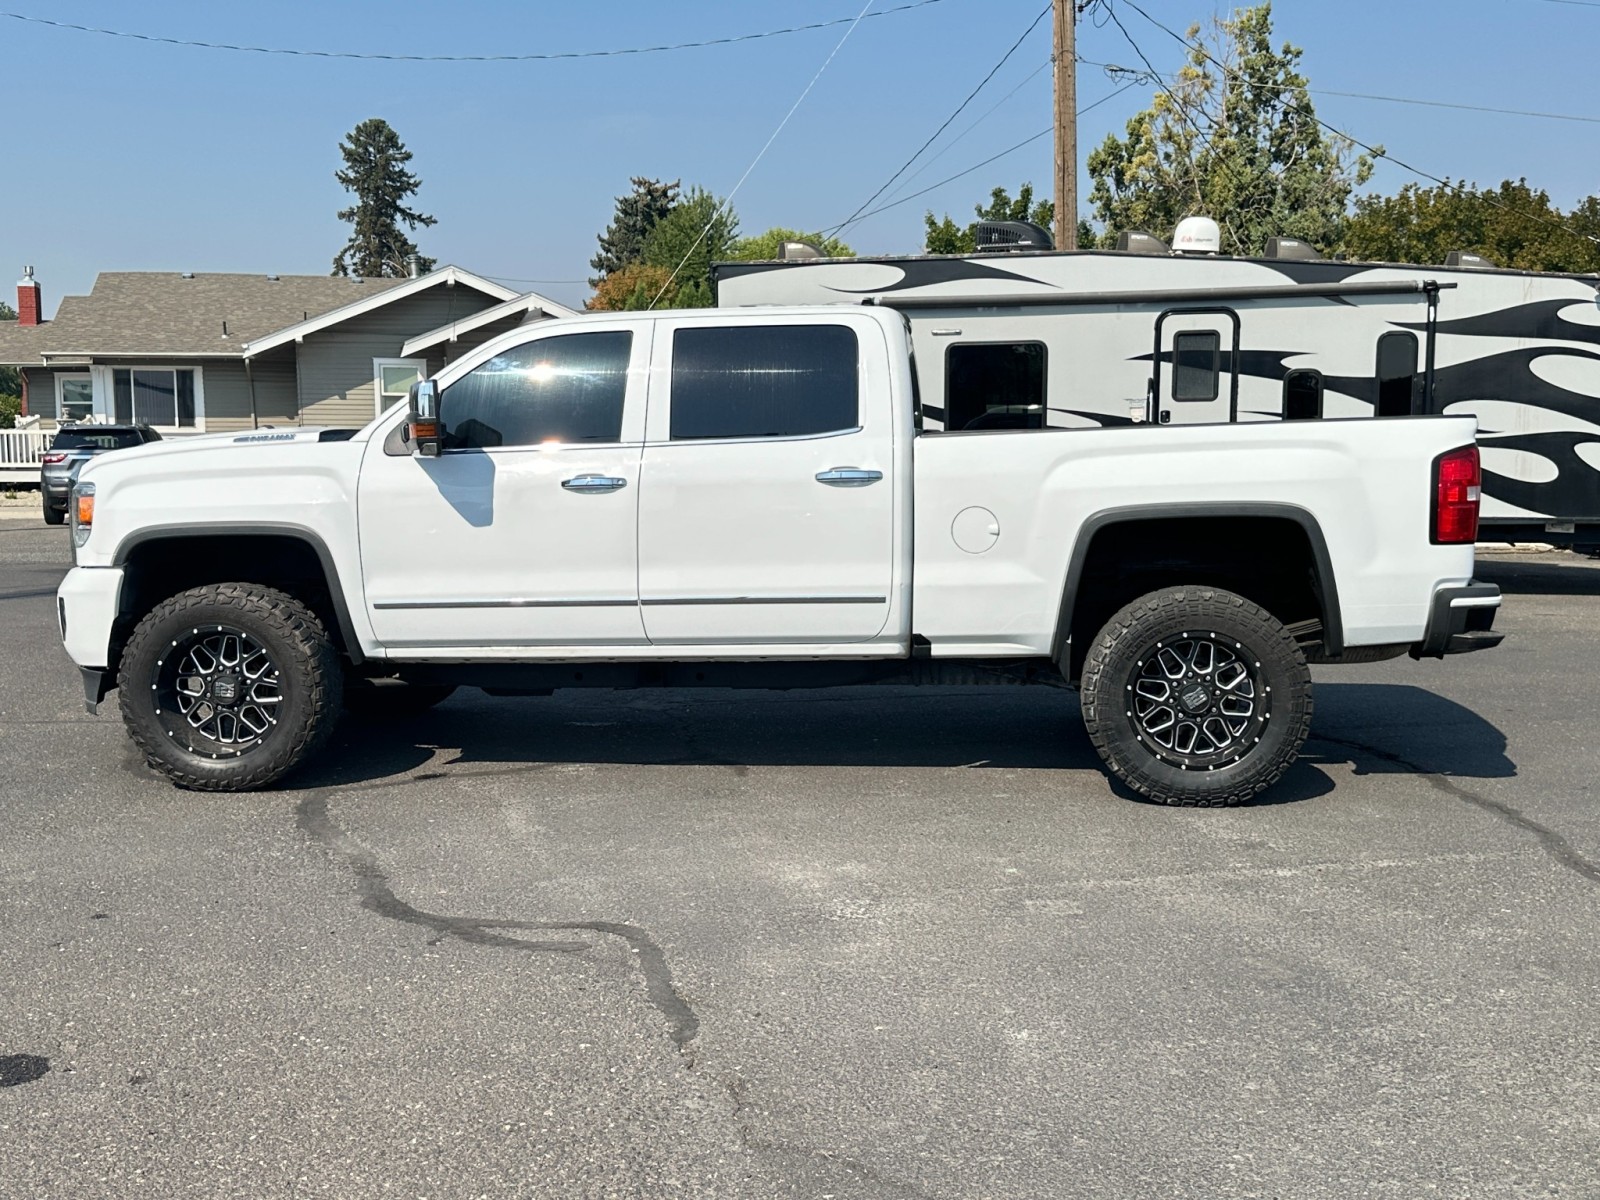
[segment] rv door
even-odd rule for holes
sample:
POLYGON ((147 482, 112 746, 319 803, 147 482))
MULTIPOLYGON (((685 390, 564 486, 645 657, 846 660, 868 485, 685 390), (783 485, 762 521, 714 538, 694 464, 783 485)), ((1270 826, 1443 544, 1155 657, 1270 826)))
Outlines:
POLYGON ((1224 308, 1167 310, 1156 321, 1153 375, 1154 419, 1163 424, 1227 423, 1237 418, 1237 360, 1240 319, 1235 311, 1224 308))

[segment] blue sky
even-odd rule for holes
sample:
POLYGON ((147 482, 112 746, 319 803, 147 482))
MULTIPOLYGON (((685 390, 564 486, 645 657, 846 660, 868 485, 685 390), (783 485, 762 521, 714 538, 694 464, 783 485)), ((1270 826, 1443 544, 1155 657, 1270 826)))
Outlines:
MULTIPOLYGON (((582 299, 595 239, 632 174, 685 179, 726 195, 843 34, 845 25, 753 42, 662 54, 530 63, 400 63, 232 53, 105 37, 0 18, 9 103, 1 144, 8 169, 0 198, 0 274, 34 263, 51 311, 62 294, 87 292, 98 270, 225 270, 324 273, 346 234, 334 215, 347 199, 333 178, 340 137, 365 117, 385 117, 415 154, 420 207, 440 220, 418 238, 427 254, 573 303, 582 299)), ((613 49, 720 37, 856 15, 863 0, 590 0, 584 4, 501 0, 274 0, 273 4, 0 0, 0 10, 174 38, 367 53, 481 54, 613 49)), ((945 0, 860 23, 734 200, 744 229, 828 226, 846 218, 934 131, 1039 13, 1045 0, 945 0)), ((1600 118, 1592 61, 1600 40, 1600 4, 1581 0, 1277 0, 1276 30, 1302 48, 1312 87, 1600 118)), ((1496 115, 1323 95, 1314 97, 1321 117, 1433 174, 1491 182, 1524 175, 1565 207, 1600 188, 1600 124, 1496 115)), ((929 154, 941 154, 905 191, 939 181, 1049 126, 1051 102, 1047 17, 929 154)), ((925 208, 965 217, 995 183, 1050 185, 1052 150, 1048 135, 979 171, 853 226, 845 236, 860 253, 916 252, 925 208)), ((1136 87, 1082 115, 1084 153, 1149 101, 1149 88, 1136 87)), ((1134 52, 1114 25, 1082 24, 1080 57, 1137 66, 1134 52)), ((1176 69, 1183 49, 1122 3, 1123 23, 1160 70, 1176 69)), ((1138 0, 1155 19, 1178 28, 1234 7, 1195 0, 1138 0)), ((1084 109, 1116 88, 1099 67, 1079 66, 1079 101, 1084 109)), ((1385 162, 1369 186, 1392 191, 1413 176, 1385 162)))

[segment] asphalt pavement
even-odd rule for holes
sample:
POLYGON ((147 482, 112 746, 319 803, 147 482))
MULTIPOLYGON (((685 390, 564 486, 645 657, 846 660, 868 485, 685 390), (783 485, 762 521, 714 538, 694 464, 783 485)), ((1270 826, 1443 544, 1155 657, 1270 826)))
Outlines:
POLYGON ((1507 590, 1499 650, 1442 662, 1317 669, 1317 711, 1305 755, 1266 802, 1238 810, 1182 812, 1139 803, 1103 776, 1066 690, 865 688, 810 692, 570 692, 521 701, 462 691, 423 720, 342 726, 329 753, 276 792, 222 797, 178 792, 141 765, 110 706, 90 717, 55 632, 52 594, 69 558, 63 532, 6 519, 0 543, 0 1197, 1195 1197, 1589 1197, 1600 1195, 1600 825, 1595 671, 1600 668, 1600 564, 1562 554, 1486 557, 1480 574, 1507 590))

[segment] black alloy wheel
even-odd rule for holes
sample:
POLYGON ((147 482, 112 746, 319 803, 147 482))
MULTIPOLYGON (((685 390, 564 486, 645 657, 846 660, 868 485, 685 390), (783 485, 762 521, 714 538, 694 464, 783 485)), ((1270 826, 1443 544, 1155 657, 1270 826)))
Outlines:
POLYGON ((1276 782, 1293 763, 1309 731, 1312 703, 1310 675, 1300 648, 1281 623, 1261 607, 1233 593, 1214 588, 1170 587, 1141 597, 1115 614, 1092 642, 1083 669, 1081 691, 1083 715, 1091 740, 1113 774, 1142 795, 1163 804, 1186 806, 1228 806, 1246 802, 1276 782))

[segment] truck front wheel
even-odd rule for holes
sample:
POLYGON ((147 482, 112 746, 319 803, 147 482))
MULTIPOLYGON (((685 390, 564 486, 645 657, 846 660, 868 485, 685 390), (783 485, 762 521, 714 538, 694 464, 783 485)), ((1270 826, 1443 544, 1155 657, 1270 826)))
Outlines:
POLYGON ((1244 803, 1277 781, 1294 761, 1308 733, 1312 710, 1310 673, 1297 643, 1271 614, 1234 593, 1212 588, 1178 585, 1147 594, 1117 612, 1093 640, 1084 665, 1081 688, 1082 713, 1091 740, 1109 769, 1134 790, 1158 803, 1186 806, 1229 806, 1244 803))
POLYGON ((313 754, 331 733, 339 713, 342 678, 339 659, 321 622, 305 605, 287 594, 256 584, 228 583, 196 587, 157 604, 139 623, 125 648, 118 675, 121 712, 127 729, 151 766, 182 787, 208 791, 246 791, 269 785, 313 754))

